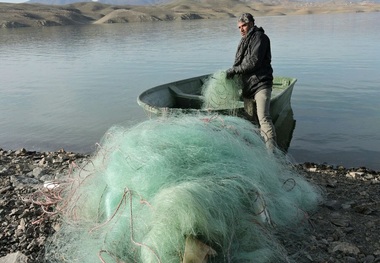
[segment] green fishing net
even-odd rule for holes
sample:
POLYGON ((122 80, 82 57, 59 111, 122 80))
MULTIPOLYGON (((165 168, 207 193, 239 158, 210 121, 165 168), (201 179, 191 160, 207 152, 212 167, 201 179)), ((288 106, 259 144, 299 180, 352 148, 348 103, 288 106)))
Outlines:
POLYGON ((204 100, 202 107, 203 109, 207 109, 220 110, 228 109, 232 111, 240 107, 243 107, 243 103, 240 98, 241 96, 241 85, 237 78, 227 79, 225 71, 217 71, 208 78, 202 87, 202 93, 204 100))
POLYGON ((177 263, 182 262, 186 237, 195 237, 215 250, 217 254, 206 262, 280 262, 286 259, 286 252, 276 238, 276 233, 299 228, 306 220, 307 212, 315 210, 321 198, 318 189, 308 182, 293 168, 284 155, 268 152, 256 126, 238 117, 218 115, 185 115, 180 117, 157 118, 145 121, 131 128, 119 126, 112 127, 105 135, 98 150, 88 164, 74 172, 64 190, 61 215, 61 227, 51 239, 46 251, 47 262, 69 262, 92 263, 96 262, 177 263))

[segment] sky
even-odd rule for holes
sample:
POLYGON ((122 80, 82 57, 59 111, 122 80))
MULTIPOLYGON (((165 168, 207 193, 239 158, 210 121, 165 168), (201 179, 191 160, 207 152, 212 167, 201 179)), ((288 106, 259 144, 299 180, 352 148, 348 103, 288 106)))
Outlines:
POLYGON ((28 1, 29 0, 0 0, 0 2, 13 3, 20 3, 28 1))
POLYGON ((0 3, 21 3, 29 1, 30 0, 0 0, 0 3))

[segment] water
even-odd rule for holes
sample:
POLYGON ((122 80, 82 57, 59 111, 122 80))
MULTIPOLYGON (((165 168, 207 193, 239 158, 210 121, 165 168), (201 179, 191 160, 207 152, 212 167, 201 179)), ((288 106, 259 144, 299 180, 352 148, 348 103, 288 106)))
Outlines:
MULTIPOLYGON (((30 150, 53 151, 63 148, 68 151, 91 152, 109 127, 116 124, 130 125, 147 119, 147 115, 136 103, 137 96, 150 87, 168 82, 213 72, 230 67, 240 37, 236 27, 235 19, 197 21, 123 24, 44 28, 0 29, 0 147, 7 149, 26 148, 30 150)), ((355 13, 347 14, 265 17, 257 17, 257 24, 264 27, 272 42, 273 64, 275 74, 298 78, 292 98, 292 106, 296 123, 289 151, 295 162, 323 162, 350 167, 365 166, 373 169, 380 170, 380 79, 380 52, 378 45, 380 38, 380 29, 377 25, 380 13, 355 13)))

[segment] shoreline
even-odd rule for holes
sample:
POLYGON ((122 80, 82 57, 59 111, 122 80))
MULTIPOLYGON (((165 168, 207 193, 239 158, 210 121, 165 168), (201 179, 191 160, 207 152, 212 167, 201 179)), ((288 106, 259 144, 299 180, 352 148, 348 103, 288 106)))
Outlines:
POLYGON ((0 28, 11 28, 34 27, 98 24, 128 23, 137 22, 183 21, 187 20, 236 18, 240 13, 247 12, 251 12, 255 17, 266 16, 305 15, 320 14, 355 13, 380 12, 380 3, 362 2, 357 3, 347 2, 336 3, 332 2, 312 3, 297 3, 275 4, 268 4, 261 2, 254 3, 250 6, 243 3, 230 0, 226 1, 216 2, 212 5, 201 2, 192 2, 191 5, 186 5, 181 1, 177 1, 166 4, 147 6, 119 5, 111 5, 94 2, 86 2, 63 5, 51 5, 20 3, 16 4, 8 3, 0 3, 0 28))
MULTIPOLYGON (((88 160, 96 153, 96 149, 92 152, 82 152, 66 151, 63 147, 55 151, 47 151, 29 150, 24 148, 16 149, 4 149, 0 147, 0 156, 11 156, 11 158, 15 158, 22 157, 22 159, 26 159, 31 158, 34 160, 40 160, 39 165, 47 166, 53 163, 55 167, 57 163, 64 163, 65 167, 63 168, 68 168, 69 163, 78 160, 82 161, 84 160, 88 160)), ((306 161, 304 162, 296 162, 292 164, 296 167, 309 172, 315 172, 319 169, 320 170, 324 170, 328 169, 346 171, 364 171, 368 173, 380 173, 380 170, 374 169, 364 166, 348 166, 337 164, 338 165, 323 162, 323 163, 311 161, 306 161)), ((4 168, 0 158, 0 176, 2 175, 1 173, 4 168)))

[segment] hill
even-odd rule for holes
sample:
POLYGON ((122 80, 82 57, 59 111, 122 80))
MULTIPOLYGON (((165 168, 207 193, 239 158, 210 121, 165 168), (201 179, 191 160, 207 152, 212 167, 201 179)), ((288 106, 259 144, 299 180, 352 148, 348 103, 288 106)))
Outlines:
MULTIPOLYGON (((173 2, 173 0, 30 0, 26 3, 37 3, 53 5, 62 5, 80 2, 96 2, 105 4, 124 5, 148 5, 167 4, 173 2)), ((258 1, 252 0, 235 0, 235 2, 248 3, 260 2, 268 4, 278 4, 290 2, 307 3, 337 2, 332 0, 262 0, 258 1)), ((202 3, 215 4, 221 1, 217 0, 188 0, 185 2, 192 3, 202 3)), ((362 0, 350 0, 352 1, 339 0, 342 2, 351 3, 356 2, 356 3, 364 1, 362 0)), ((371 0, 365 2, 375 2, 380 3, 380 0, 371 0)))
POLYGON ((75 3, 82 2, 94 2, 106 4, 123 5, 139 5, 137 6, 144 5, 152 5, 163 4, 171 2, 173 0, 28 0, 30 1, 26 1, 26 3, 36 3, 52 5, 62 5, 75 3))
POLYGON ((378 12, 380 9, 380 3, 329 3, 325 2, 321 3, 305 3, 297 2, 275 3, 271 4, 258 1, 248 1, 244 2, 233 0, 205 0, 201 1, 189 0, 177 0, 169 3, 153 5, 143 5, 139 6, 131 5, 112 5, 93 2, 83 2, 65 5, 55 5, 33 4, 26 3, 18 4, 0 3, 0 28, 34 27, 72 25, 95 24, 158 21, 172 21, 202 19, 219 19, 235 17, 244 12, 250 12, 255 16, 262 16, 269 15, 273 16, 286 15, 350 12, 378 12))

